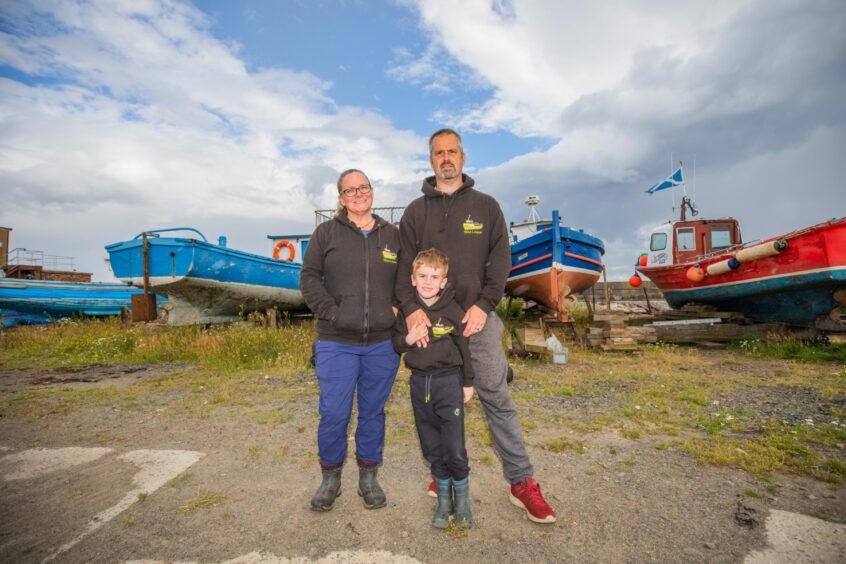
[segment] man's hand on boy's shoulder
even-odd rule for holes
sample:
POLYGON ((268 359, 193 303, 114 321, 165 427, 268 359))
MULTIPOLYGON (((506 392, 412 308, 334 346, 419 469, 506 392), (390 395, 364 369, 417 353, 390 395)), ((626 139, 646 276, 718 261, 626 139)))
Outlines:
POLYGON ((464 398, 463 401, 465 404, 471 400, 474 394, 474 387, 472 386, 467 386, 463 387, 463 394, 464 398))

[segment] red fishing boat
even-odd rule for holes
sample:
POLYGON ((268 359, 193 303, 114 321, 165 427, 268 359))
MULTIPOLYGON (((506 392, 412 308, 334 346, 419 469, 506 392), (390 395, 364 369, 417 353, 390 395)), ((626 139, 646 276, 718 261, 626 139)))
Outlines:
MULTIPOLYGON (((737 311, 754 320, 765 322, 778 322, 830 331, 846 331, 846 216, 755 243, 743 244, 738 221, 733 218, 709 219, 687 219, 685 211, 698 214, 686 195, 682 200, 680 219, 657 227, 651 234, 649 251, 639 256, 636 271, 654 282, 672 307, 678 308, 691 303, 710 305, 721 311, 737 311)), ((638 286, 640 278, 637 273, 629 282, 638 286)))

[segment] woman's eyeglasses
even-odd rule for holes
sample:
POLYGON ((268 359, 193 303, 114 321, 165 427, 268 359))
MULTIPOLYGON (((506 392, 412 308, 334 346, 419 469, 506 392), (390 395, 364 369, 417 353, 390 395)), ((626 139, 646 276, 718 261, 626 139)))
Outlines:
POLYGON ((357 187, 349 188, 345 189, 340 192, 344 197, 348 197, 352 196, 357 193, 364 195, 368 194, 372 191, 372 187, 368 184, 365 184, 357 187))

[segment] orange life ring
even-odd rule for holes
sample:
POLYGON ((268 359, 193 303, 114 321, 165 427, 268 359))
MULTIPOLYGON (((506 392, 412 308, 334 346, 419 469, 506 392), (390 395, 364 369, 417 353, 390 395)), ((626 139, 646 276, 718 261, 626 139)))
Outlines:
POLYGON ((290 262, 294 260, 295 254, 295 250, 294 245, 290 242, 286 240, 280 240, 276 245, 273 252, 273 258, 277 260, 281 260, 290 262), (280 258, 280 251, 283 247, 288 249, 288 257, 284 258, 280 258))

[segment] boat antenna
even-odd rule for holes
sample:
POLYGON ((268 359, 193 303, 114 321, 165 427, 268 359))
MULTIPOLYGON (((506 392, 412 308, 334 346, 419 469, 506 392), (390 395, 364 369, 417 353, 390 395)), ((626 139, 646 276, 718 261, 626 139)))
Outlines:
POLYGON ((540 200, 539 196, 535 195, 530 195, 524 199, 524 203, 528 206, 530 210, 530 214, 527 222, 532 222, 536 223, 540 221, 540 219, 535 207, 539 204, 540 200))

